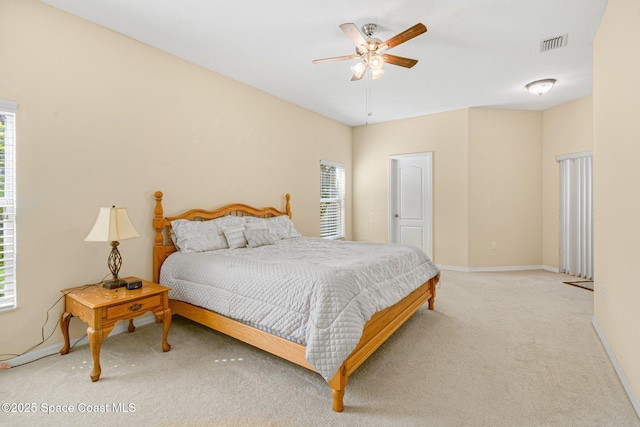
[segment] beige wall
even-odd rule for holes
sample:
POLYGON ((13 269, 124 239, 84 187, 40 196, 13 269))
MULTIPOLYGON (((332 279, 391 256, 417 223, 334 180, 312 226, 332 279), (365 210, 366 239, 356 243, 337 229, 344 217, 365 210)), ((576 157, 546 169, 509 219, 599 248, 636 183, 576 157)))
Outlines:
POLYGON ((388 242, 388 180, 389 156, 417 152, 433 152, 434 182, 434 216, 433 220, 434 240, 433 260, 443 266, 467 268, 541 265, 541 162, 542 114, 536 112, 473 108, 354 128, 353 137, 354 175, 353 179, 354 209, 354 239, 388 242), (496 250, 490 249, 493 241, 498 245, 496 250))
POLYGON ((594 130, 594 206, 595 317, 625 375, 636 398, 640 395, 640 287, 638 281, 638 260, 640 236, 640 192, 635 188, 640 180, 640 107, 638 103, 640 96, 640 26, 637 21, 640 16, 640 3, 636 0, 610 0, 603 18, 594 43, 594 85, 593 96, 594 130), (606 286, 606 299, 603 292, 606 286))
MULTIPOLYGON (((3 332, 0 336, 1 353, 20 353, 39 341, 47 309, 57 301, 63 288, 101 280, 107 272, 106 261, 110 245, 84 242, 101 206, 125 206, 141 238, 123 241, 119 247, 124 259, 122 274, 151 278, 153 191, 162 190, 165 194, 165 207, 168 215, 193 207, 214 208, 230 202, 242 201, 259 206, 284 207, 284 193, 291 192, 294 223, 304 235, 317 236, 319 232, 318 200, 319 188, 319 162, 320 158, 346 163, 348 190, 351 186, 351 128, 308 111, 33 0, 0 0, 0 99, 17 101, 18 261, 17 273, 18 309, 0 313, 3 332)), ((347 193, 347 232, 350 236, 351 202, 347 193)), ((80 321, 72 320, 73 332, 83 330, 80 321)), ((51 313, 55 320, 62 309, 60 303, 51 313)), ((48 345, 62 340, 57 332, 48 345)))
POLYGON ((542 117, 543 126, 542 169, 542 180, 543 196, 542 201, 543 235, 542 244, 542 261, 544 266, 554 269, 559 269, 559 249, 560 245, 559 236, 560 225, 559 220, 559 192, 560 186, 559 165, 555 157, 559 155, 593 150, 593 118, 592 97, 590 96, 544 111, 542 117))
POLYGON ((468 157, 467 142, 468 110, 455 111, 384 123, 357 127, 353 131, 353 195, 353 235, 356 240, 388 242, 388 224, 389 156, 393 155, 433 151, 434 213, 433 259, 440 264, 459 266, 468 266, 468 157))
POLYGON ((469 112, 469 267, 537 266, 541 265, 541 244, 542 224, 540 204, 542 191, 541 174, 542 114, 538 112, 479 108, 471 108, 469 112), (496 242, 496 249, 492 249, 492 242, 496 242))

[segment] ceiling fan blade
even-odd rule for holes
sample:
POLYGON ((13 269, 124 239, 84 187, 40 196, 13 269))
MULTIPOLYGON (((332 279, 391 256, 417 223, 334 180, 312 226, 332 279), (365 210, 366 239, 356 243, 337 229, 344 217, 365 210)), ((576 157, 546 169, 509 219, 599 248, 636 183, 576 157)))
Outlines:
POLYGON ((378 52, 379 53, 387 49, 390 49, 413 38, 426 32, 427 32, 426 26, 421 23, 419 23, 401 33, 400 33, 379 45, 378 52))
POLYGON ((410 68, 417 64, 418 60, 387 54, 380 55, 383 57, 385 62, 394 65, 401 66, 406 68, 410 68))
POLYGON ((354 23, 345 23, 340 25, 340 27, 347 36, 353 41, 357 48, 358 52, 362 53, 367 51, 367 43, 364 37, 357 27, 354 23))
POLYGON ((323 63, 330 62, 345 60, 359 57, 359 55, 355 54, 351 54, 353 55, 349 55, 334 57, 327 58, 312 60, 313 64, 319 64, 323 63))

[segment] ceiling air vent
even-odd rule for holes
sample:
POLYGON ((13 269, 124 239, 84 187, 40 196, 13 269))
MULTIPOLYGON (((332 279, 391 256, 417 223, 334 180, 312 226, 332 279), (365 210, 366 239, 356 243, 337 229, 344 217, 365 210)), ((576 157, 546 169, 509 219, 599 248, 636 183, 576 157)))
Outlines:
POLYGON ((555 37, 541 41, 541 52, 545 52, 554 49, 566 46, 568 34, 563 34, 565 35, 555 37))

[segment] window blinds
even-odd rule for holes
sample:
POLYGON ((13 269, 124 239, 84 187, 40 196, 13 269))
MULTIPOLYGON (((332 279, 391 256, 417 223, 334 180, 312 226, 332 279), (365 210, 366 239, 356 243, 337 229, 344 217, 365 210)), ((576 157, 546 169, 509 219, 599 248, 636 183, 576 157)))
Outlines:
POLYGON ((0 310, 4 310, 14 308, 16 304, 15 285, 15 116, 17 104, 0 100, 0 310))
POLYGON ((344 204, 345 194, 345 169, 343 164, 321 160, 320 167, 320 237, 334 239, 343 238, 345 235, 345 208, 344 204))

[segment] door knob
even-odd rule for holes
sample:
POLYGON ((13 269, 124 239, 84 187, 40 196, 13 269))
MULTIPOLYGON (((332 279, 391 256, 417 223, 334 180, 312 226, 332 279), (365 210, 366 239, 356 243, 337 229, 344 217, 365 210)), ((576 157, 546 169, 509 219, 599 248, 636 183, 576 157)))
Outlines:
POLYGON ((400 217, 399 216, 397 213, 393 216, 396 218, 400 217))

